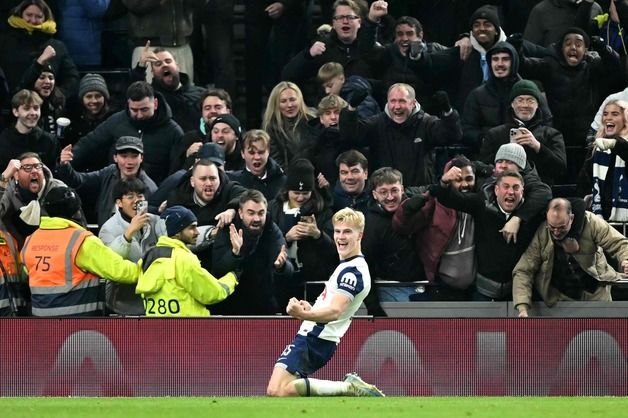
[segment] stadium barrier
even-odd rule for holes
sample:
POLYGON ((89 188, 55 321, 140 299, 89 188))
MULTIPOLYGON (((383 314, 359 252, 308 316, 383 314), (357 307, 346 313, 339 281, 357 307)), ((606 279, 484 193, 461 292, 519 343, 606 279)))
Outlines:
MULTIPOLYGON (((16 318, 0 320, 0 334, 3 342, 0 364, 0 396, 254 396, 263 395, 276 358, 296 332, 300 322, 286 317, 251 318, 215 318, 203 319, 159 319, 143 318, 103 319, 62 319, 16 318)), ((356 318, 331 362, 313 376, 325 379, 341 379, 346 372, 357 371, 365 380, 375 382, 387 395, 406 396, 453 396, 628 395, 627 353, 628 349, 628 323, 626 318, 431 319, 393 318, 378 319, 356 318)))

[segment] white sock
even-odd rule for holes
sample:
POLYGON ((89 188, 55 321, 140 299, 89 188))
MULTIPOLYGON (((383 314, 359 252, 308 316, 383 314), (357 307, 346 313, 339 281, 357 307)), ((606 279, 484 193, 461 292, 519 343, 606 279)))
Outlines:
POLYGON ((300 396, 336 396, 351 395, 351 385, 347 382, 323 380, 319 379, 311 379, 298 379, 294 381, 295 387, 300 396), (308 381, 309 383, 309 395, 308 393, 308 381))

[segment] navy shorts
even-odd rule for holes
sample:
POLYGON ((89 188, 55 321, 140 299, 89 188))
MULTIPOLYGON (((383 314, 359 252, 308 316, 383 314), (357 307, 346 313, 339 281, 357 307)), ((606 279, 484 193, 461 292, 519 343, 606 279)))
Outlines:
POLYGON ((334 342, 320 339, 313 336, 309 336, 297 335, 291 343, 282 352, 275 365, 277 367, 282 367, 292 374, 297 374, 302 377, 306 377, 324 366, 332 357, 338 345, 334 342))

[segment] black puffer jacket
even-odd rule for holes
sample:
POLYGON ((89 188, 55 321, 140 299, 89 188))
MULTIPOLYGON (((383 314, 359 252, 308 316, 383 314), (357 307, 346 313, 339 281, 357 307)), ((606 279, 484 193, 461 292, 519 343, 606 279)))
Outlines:
POLYGON ((172 114, 163 97, 159 92, 154 92, 159 104, 152 118, 140 121, 131 119, 128 113, 128 108, 114 114, 96 128, 78 141, 74 148, 74 158, 72 165, 78 171, 84 171, 87 166, 93 166, 93 159, 102 156, 106 164, 112 161, 113 150, 116 140, 122 136, 134 136, 142 139, 144 146, 144 168, 148 175, 158 184, 169 174, 174 172, 178 169, 179 162, 176 155, 176 146, 184 134, 178 124, 172 120, 172 114))
MULTIPOLYGON (((504 78, 497 79, 491 69, 489 73, 489 78, 487 82, 471 91, 466 100, 462 117, 463 143, 475 148, 479 148, 487 131, 510 120, 511 109, 510 94, 513 85, 522 78, 518 75, 519 67, 519 56, 513 47, 508 42, 499 42, 487 52, 487 62, 491 62, 492 56, 497 53, 504 52, 509 54, 512 61, 510 75, 504 78)), ((544 96, 542 96, 539 103, 539 111, 542 115, 541 119, 547 125, 551 125, 552 115, 544 96)))
POLYGON ((149 39, 153 45, 170 46, 180 46, 188 43, 187 38, 193 31, 193 17, 194 11, 206 2, 202 0, 121 0, 129 12, 129 34, 136 46, 143 46, 149 39))
POLYGON ((392 167, 402 172, 405 186, 415 186, 433 183, 434 177, 433 159, 430 151, 437 145, 447 145, 459 141, 462 135, 458 113, 454 110, 450 115, 440 118, 428 114, 421 110, 418 103, 414 111, 405 122, 398 124, 389 117, 388 109, 376 116, 365 121, 358 121, 357 112, 345 109, 340 113, 340 127, 341 139, 352 146, 369 147, 369 168, 372 172, 381 167, 392 167))

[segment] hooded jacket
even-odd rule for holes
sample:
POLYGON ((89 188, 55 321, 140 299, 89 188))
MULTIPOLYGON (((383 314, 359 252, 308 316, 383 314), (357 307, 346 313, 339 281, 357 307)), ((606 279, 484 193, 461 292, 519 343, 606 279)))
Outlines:
MULTIPOLYGON (((513 85, 522 78, 519 73, 519 56, 513 46, 507 42, 499 42, 486 53, 486 59, 490 66, 492 55, 504 52, 511 56, 511 67, 509 76, 502 78, 496 78, 492 69, 489 69, 489 78, 486 83, 479 86, 472 90, 466 100, 462 117, 463 143, 475 148, 479 148, 488 130, 511 120, 511 108, 510 93, 513 85)), ((545 124, 551 126, 552 116, 545 97, 541 96, 537 113, 542 115, 540 119, 545 124)))
POLYGON ((156 247, 146 253, 142 261, 142 272, 139 277, 135 293, 142 295, 147 316, 188 316, 205 317, 210 316, 210 311, 204 306, 219 302, 231 295, 238 282, 237 278, 234 273, 230 272, 217 279, 201 266, 199 259, 179 240, 162 235, 157 242, 156 247))
POLYGON ((440 118, 424 113, 418 103, 406 121, 399 123, 392 121, 387 104, 385 110, 376 116, 363 121, 358 119, 357 112, 347 109, 341 111, 339 124, 340 128, 341 140, 347 142, 350 146, 369 147, 369 168, 371 172, 381 167, 390 166, 402 172, 405 186, 415 186, 433 183, 434 176, 433 160, 430 152, 435 146, 452 144, 460 140, 462 133, 458 113, 454 110, 447 116, 440 118))
POLYGON ((71 165, 78 171, 84 171, 85 166, 89 165, 94 166, 93 160, 100 156, 102 165, 100 169, 111 162, 116 140, 122 136, 134 136, 142 139, 144 146, 144 157, 143 164, 146 172, 158 185, 169 174, 177 170, 179 162, 176 157, 176 146, 184 134, 178 124, 172 120, 172 113, 163 96, 159 92, 155 92, 155 98, 159 101, 153 117, 145 120, 134 120, 129 116, 128 108, 114 114, 92 131, 78 141, 73 150, 74 158, 71 165))

